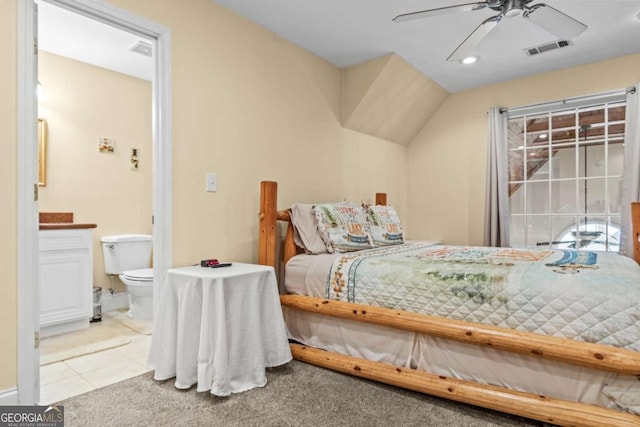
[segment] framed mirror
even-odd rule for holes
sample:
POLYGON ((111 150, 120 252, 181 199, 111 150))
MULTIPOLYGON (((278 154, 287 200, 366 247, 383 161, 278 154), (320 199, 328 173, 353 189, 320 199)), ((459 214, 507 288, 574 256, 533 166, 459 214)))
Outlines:
POLYGON ((46 167, 47 135, 47 124, 45 119, 39 118, 38 121, 38 186, 46 186, 46 167))

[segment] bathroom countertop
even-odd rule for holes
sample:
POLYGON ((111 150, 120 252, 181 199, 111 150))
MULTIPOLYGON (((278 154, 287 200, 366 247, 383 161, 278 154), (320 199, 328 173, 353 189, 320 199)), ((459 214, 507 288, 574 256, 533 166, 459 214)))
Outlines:
POLYGON ((68 223, 40 223, 39 228, 41 230, 48 230, 71 229, 75 229, 96 228, 98 224, 68 223))
POLYGON ((74 229, 79 229, 96 228, 98 224, 80 223, 73 223, 73 212, 41 212, 39 216, 40 221, 39 230, 51 230, 74 229))

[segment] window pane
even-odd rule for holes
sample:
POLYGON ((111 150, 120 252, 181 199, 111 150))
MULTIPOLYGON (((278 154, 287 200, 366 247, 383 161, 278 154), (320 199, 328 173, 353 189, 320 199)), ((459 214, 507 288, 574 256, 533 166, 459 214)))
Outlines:
POLYGON ((548 182, 532 182, 526 184, 527 188, 527 206, 526 213, 530 214, 549 213, 549 186, 548 182))
POLYGON ((608 143, 608 175, 623 175, 623 159, 624 149, 623 144, 614 144, 608 143))
POLYGON ((582 213, 586 213, 590 215, 597 214, 606 214, 606 198, 605 193, 606 183, 606 179, 591 179, 587 180, 579 180, 578 203, 578 212, 582 213))
POLYGON ((519 148, 524 147, 524 138, 523 129, 524 125, 522 119, 514 119, 508 121, 507 129, 508 139, 508 149, 515 149, 519 148))
POLYGON ((542 216, 532 216, 528 217, 527 235, 527 247, 534 248, 538 247, 538 244, 545 245, 547 244, 550 238, 550 233, 551 217, 546 215, 542 216))
POLYGON ((527 135, 526 146, 528 147, 548 144, 548 122, 549 122, 547 113, 544 115, 527 117, 526 121, 527 125, 526 129, 527 135))
MULTIPOLYGON (((617 235, 618 239, 619 239, 621 223, 621 217, 619 216, 612 215, 609 220, 608 225, 611 228, 617 230, 617 235)), ((611 233, 611 230, 608 231, 611 233)))
POLYGON ((608 180, 609 198, 609 213, 619 215, 621 211, 621 200, 622 178, 613 178, 608 180))
POLYGON ((613 232, 615 235, 615 230, 610 229, 606 217, 594 217, 588 219, 586 223, 582 219, 579 228, 579 233, 576 233, 577 244, 579 249, 602 251, 607 250, 607 243, 609 239, 607 233, 613 232))
POLYGON ((531 149, 527 151, 527 168, 526 170, 527 178, 535 180, 542 179, 548 179, 549 176, 547 167, 548 163, 548 156, 549 150, 545 149, 531 149))
POLYGON ((552 157, 551 172, 551 179, 576 178, 576 150, 575 146, 564 146, 557 149, 552 157))
POLYGON ((586 109, 579 110, 578 115, 578 126, 583 127, 605 122, 605 105, 594 108, 590 107, 586 109))
POLYGON ((512 184, 514 191, 510 196, 509 200, 510 206, 510 214, 525 214, 524 205, 524 185, 519 185, 512 184))
POLYGON ((552 202, 551 211, 553 213, 577 213, 576 196, 576 182, 572 180, 570 181, 555 181, 551 182, 551 204, 552 202))
POLYGON ((508 158, 509 164, 509 181, 520 181, 524 180, 524 150, 514 150, 509 152, 508 158))
POLYGON ((511 216, 510 221, 510 245, 513 247, 525 247, 525 216, 511 216))
POLYGON ((575 128, 576 122, 575 111, 569 111, 571 112, 554 113, 551 119, 552 125, 552 129, 575 128))
POLYGON ((609 104, 608 119, 609 122, 620 121, 624 121, 626 113, 626 106, 623 102, 619 104, 609 104))
POLYGON ((604 155, 605 149, 603 144, 593 144, 585 145, 581 144, 577 149, 578 155, 578 177, 588 177, 603 176, 604 172, 604 155))
POLYGON ((607 227, 605 233, 607 234, 603 237, 607 240, 606 241, 609 251, 619 251, 620 229, 620 217, 611 217, 607 224, 607 227))
POLYGON ((576 217, 572 216, 560 216, 552 218, 552 223, 553 247, 558 248, 574 248, 575 245, 575 241, 573 237, 570 233, 571 229, 575 229, 576 225, 576 217))
POLYGON ((553 144, 557 144, 572 143, 576 141, 575 127, 570 129, 552 131, 551 135, 553 144))
POLYGON ((578 149, 578 163, 579 177, 587 177, 604 176, 605 171, 604 167, 605 151, 605 146, 600 144, 596 145, 581 145, 578 149))

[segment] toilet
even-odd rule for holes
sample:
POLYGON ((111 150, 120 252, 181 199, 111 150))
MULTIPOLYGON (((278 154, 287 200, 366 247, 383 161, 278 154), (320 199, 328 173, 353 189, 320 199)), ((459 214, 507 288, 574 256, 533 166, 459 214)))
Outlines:
POLYGON ((151 320, 153 316, 153 270, 151 266, 152 244, 152 236, 143 234, 122 234, 118 235, 103 236, 101 239, 104 259, 105 272, 110 275, 117 275, 126 286, 129 297, 129 310, 127 315, 134 319, 151 320))

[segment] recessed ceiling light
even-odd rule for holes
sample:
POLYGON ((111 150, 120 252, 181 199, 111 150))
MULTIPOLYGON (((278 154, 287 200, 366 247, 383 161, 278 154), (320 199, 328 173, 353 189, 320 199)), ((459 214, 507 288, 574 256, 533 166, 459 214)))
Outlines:
POLYGON ((467 65, 475 63, 478 59, 478 58, 474 56, 470 56, 461 60, 461 63, 467 65))
POLYGON ((541 134, 539 137, 542 139, 546 139, 547 138, 547 134, 541 134))

